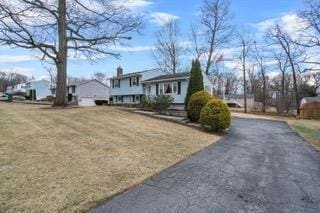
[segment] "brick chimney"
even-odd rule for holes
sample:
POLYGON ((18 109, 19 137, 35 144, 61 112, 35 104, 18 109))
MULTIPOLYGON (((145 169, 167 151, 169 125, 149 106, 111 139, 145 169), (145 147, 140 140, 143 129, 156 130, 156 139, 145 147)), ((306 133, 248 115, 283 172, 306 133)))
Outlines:
POLYGON ((121 77, 119 76, 123 75, 123 70, 121 66, 120 65, 117 69, 117 77, 121 77))

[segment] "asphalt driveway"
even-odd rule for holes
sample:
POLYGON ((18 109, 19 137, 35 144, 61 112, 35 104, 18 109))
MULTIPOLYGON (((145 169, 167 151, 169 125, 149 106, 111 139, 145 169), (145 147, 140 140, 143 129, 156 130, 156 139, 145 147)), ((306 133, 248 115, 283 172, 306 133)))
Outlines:
POLYGON ((116 197, 105 204, 93 210, 93 212, 146 212, 150 213, 155 212, 288 212, 320 212, 320 153, 293 132, 285 122, 255 119, 233 119, 231 132, 227 137, 187 160, 166 170, 159 175, 116 197))

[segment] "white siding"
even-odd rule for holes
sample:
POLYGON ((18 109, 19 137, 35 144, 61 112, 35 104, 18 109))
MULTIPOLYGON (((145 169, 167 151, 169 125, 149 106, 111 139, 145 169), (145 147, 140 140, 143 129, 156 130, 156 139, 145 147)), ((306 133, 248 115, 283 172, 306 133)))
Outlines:
MULTIPOLYGON (((183 79, 185 80, 179 80, 181 83, 181 94, 171 94, 171 98, 172 96, 174 99, 174 104, 183 104, 185 99, 188 85, 188 79, 183 79)), ((145 88, 146 95, 155 96, 156 96, 157 92, 156 91, 156 83, 150 83, 152 84, 147 84, 146 84, 145 88), (151 87, 151 91, 149 94, 148 87, 150 85, 151 87)), ((169 83, 178 82, 177 80, 175 81, 170 81, 158 83, 158 84, 169 83)))
MULTIPOLYGON (((75 95, 78 96, 78 99, 85 98, 91 98, 95 100, 109 100, 109 92, 110 94, 109 87, 95 80, 91 80, 93 81, 89 81, 83 84, 77 85, 76 88, 75 95)), ((71 93, 71 89, 70 87, 70 91, 71 93)))
POLYGON ((50 84, 50 82, 45 80, 41 80, 37 81, 32 81, 27 83, 26 90, 28 93, 28 90, 36 90, 36 96, 37 100, 40 100, 45 98, 50 95, 51 95, 50 84))
MULTIPOLYGON (((114 89, 113 87, 112 80, 111 78, 110 87, 110 95, 112 96, 116 96, 135 95, 140 95, 144 94, 143 87, 144 86, 140 83, 143 81, 160 75, 168 74, 158 69, 154 69, 156 70, 151 70, 142 72, 136 75, 137 76, 139 76, 139 86, 132 85, 130 88, 130 77, 129 77, 121 79, 120 80, 120 88, 115 87, 114 89)), ((134 76, 131 77, 132 79, 134 76)))

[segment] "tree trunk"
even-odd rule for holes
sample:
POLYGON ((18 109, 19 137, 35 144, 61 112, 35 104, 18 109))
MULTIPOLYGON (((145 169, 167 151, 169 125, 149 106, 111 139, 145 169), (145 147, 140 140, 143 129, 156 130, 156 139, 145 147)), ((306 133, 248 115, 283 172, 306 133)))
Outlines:
POLYGON ((247 113, 247 90, 246 77, 246 73, 245 58, 243 61, 243 79, 244 83, 243 81, 244 91, 244 112, 247 113))
POLYGON ((280 97, 281 95, 280 100, 280 113, 283 113, 285 108, 285 104, 286 106, 285 101, 285 74, 283 71, 282 73, 281 86, 280 97))
POLYGON ((263 90, 262 105, 262 112, 266 112, 266 81, 265 74, 262 75, 263 81, 263 90))
POLYGON ((58 22, 58 31, 59 43, 59 47, 56 64, 57 70, 57 77, 56 96, 54 106, 66 106, 67 104, 66 92, 67 62, 67 49, 66 20, 66 0, 59 0, 58 7, 58 13, 59 17, 58 22))
POLYGON ((297 115, 301 114, 300 113, 299 107, 300 99, 298 91, 296 76, 295 70, 293 65, 292 67, 293 77, 294 84, 294 88, 296 99, 296 105, 297 111, 297 115))

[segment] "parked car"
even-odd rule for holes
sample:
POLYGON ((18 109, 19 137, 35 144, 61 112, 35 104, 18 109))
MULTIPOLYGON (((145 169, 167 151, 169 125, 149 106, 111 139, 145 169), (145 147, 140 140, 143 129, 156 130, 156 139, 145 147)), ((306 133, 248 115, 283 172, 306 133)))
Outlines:
POLYGON ((233 108, 239 108, 243 107, 239 104, 235 102, 227 102, 226 105, 227 103, 228 107, 233 108))

